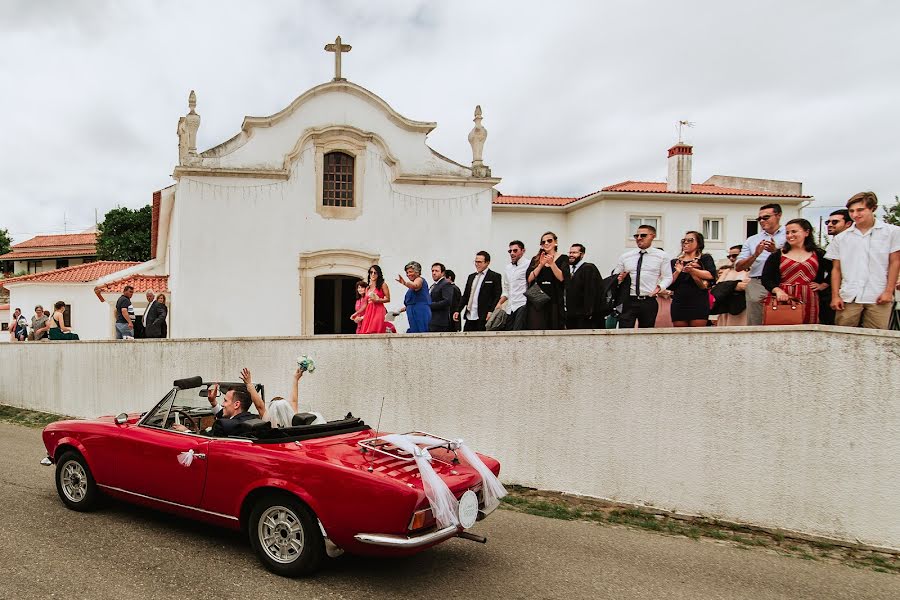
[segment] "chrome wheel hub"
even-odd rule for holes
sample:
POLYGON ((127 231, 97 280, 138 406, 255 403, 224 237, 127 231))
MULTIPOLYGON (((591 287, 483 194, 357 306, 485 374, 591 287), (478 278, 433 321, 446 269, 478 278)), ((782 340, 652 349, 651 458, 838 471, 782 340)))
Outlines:
POLYGON ((278 563, 287 564, 297 560, 302 552, 304 545, 304 535, 302 526, 299 518, 293 510, 282 506, 271 506, 260 516, 257 533, 261 545, 267 556, 278 563))
POLYGON ((66 498, 73 502, 79 502, 83 500, 87 492, 87 476, 83 467, 79 462, 72 460, 63 465, 61 476, 61 487, 66 498))

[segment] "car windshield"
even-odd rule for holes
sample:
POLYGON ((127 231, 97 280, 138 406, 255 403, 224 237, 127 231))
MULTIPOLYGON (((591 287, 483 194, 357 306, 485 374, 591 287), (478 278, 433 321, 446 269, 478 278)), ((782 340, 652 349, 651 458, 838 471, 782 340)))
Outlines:
POLYGON ((171 428, 173 424, 184 424, 192 429, 199 429, 199 418, 213 413, 205 392, 206 388, 196 387, 187 389, 177 389, 174 394, 170 392, 166 399, 161 403, 144 419, 142 424, 149 427, 166 428, 171 428))

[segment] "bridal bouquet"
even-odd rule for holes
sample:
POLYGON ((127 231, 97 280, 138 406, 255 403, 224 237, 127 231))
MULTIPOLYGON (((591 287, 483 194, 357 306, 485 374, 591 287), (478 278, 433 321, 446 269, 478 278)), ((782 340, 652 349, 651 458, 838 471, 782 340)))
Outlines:
POLYGON ((315 362, 311 358, 306 355, 302 355, 297 358, 297 364, 301 371, 302 372, 307 372, 312 373, 315 369, 315 362))

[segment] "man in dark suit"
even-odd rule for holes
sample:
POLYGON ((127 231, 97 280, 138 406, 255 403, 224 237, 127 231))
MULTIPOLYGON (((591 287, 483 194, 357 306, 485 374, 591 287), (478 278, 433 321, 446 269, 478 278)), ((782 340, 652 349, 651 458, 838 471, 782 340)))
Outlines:
MULTIPOLYGON (((450 313, 456 311, 462 297, 462 293, 458 286, 455 283, 455 272, 449 269, 445 270, 445 277, 448 282, 453 294, 450 309, 450 313)), ((459 320, 455 320, 450 316, 449 321, 450 331, 459 332, 461 324, 459 320)))
POLYGON ((583 260, 586 252, 585 245, 577 243, 570 247, 568 255, 569 259, 570 277, 565 291, 566 303, 566 321, 567 329, 578 329, 603 328, 603 324, 594 324, 593 315, 598 299, 602 278, 596 266, 583 260))
POLYGON ((434 263, 431 270, 434 283, 430 286, 431 306, 431 320, 429 326, 429 331, 434 332, 449 332, 451 325, 450 313, 454 305, 454 294, 453 287, 449 281, 445 278, 445 266, 441 263, 434 263))
MULTIPOLYGON (((251 396, 246 389, 235 388, 228 391, 224 397, 223 403, 220 407, 217 402, 219 384, 215 384, 208 389, 208 399, 215 412, 215 421, 211 429, 211 435, 215 437, 224 437, 236 433, 242 422, 258 418, 257 416, 248 412, 252 402, 251 396)), ((185 432, 190 430, 182 425, 173 425, 174 430, 185 432)))
POLYGON ((482 250, 477 253, 474 262, 476 271, 469 276, 462 296, 453 316, 454 321, 465 320, 464 331, 485 331, 485 323, 498 303, 502 293, 502 278, 500 274, 489 269, 490 255, 487 251, 482 250))

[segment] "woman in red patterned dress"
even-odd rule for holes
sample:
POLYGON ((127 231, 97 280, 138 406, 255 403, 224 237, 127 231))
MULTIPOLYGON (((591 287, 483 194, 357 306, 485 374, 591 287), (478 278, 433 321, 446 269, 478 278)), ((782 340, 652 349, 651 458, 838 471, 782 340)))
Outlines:
POLYGON ((771 304, 773 297, 780 302, 787 302, 792 298, 799 300, 803 306, 803 324, 819 324, 818 291, 827 289, 829 285, 825 281, 830 273, 832 262, 824 258, 824 251, 817 246, 813 238, 812 225, 805 219, 793 219, 785 225, 786 243, 783 248, 771 254, 765 263, 762 275, 762 285, 771 292, 764 302, 771 304))

